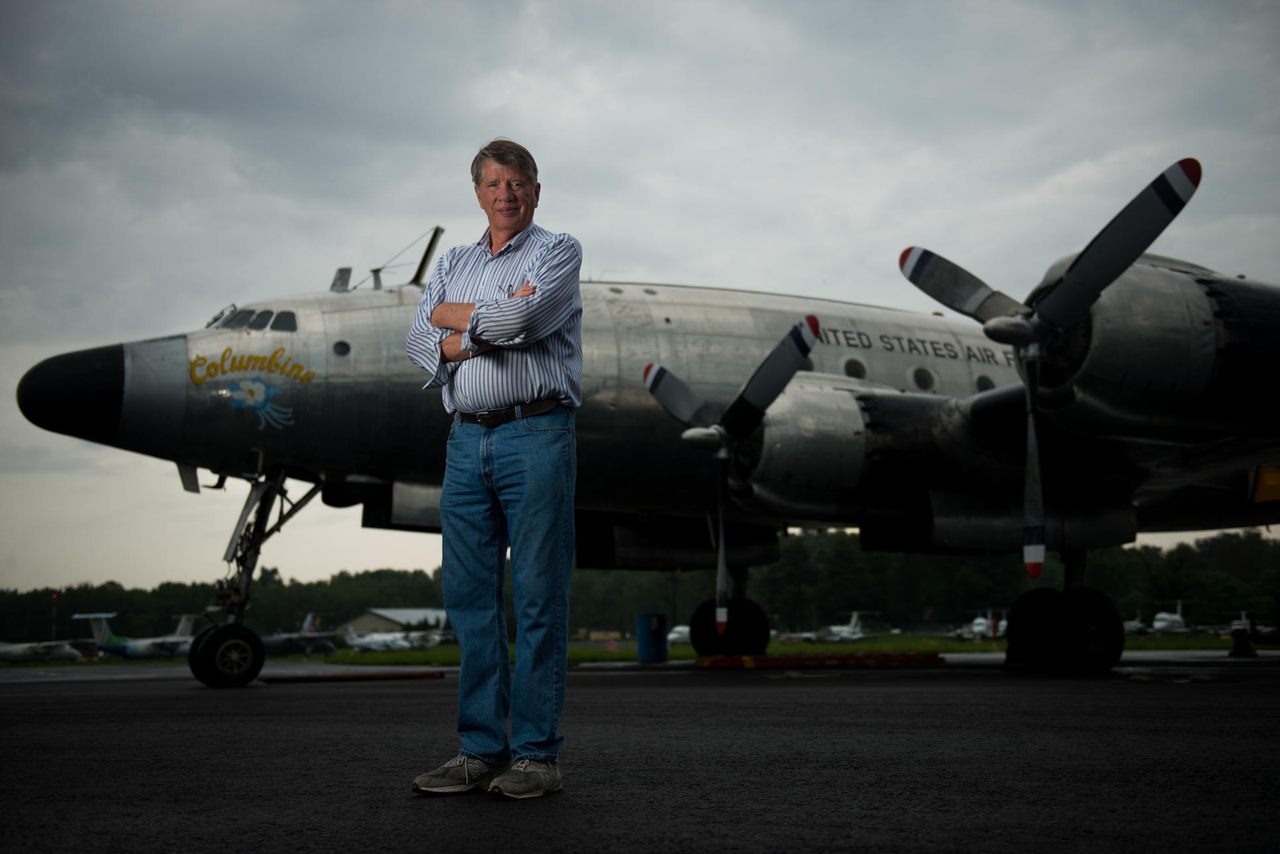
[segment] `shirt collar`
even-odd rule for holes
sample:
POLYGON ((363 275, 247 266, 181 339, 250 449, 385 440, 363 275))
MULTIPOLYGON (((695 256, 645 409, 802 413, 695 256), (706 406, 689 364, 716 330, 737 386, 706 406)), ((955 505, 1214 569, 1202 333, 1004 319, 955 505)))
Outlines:
MULTIPOLYGON (((530 225, 513 237, 496 255, 490 257, 499 257, 510 250, 514 251, 539 227, 534 223, 530 223, 530 225)), ((490 229, 487 227, 481 237, 476 244, 479 248, 483 249, 486 254, 489 254, 490 242, 490 229)))

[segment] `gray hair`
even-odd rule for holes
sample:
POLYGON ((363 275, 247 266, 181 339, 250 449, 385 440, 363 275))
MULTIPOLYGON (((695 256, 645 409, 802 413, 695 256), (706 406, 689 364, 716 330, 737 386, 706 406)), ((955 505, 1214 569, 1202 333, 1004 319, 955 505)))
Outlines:
POLYGON ((491 161, 499 165, 519 172, 532 182, 537 183, 538 175, 536 162, 528 150, 514 141, 502 138, 497 138, 484 145, 476 155, 471 164, 471 174, 475 187, 480 185, 485 161, 491 161))

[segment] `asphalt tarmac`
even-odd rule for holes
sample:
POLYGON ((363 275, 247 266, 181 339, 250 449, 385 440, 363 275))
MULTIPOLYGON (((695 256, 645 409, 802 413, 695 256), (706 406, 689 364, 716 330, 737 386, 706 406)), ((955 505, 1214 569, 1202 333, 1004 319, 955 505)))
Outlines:
MULTIPOLYGON (((1280 845, 1280 737, 1277 733, 1280 657, 1240 662, 1217 654, 1172 660, 1128 658, 1117 672, 1101 678, 1036 678, 1004 672, 995 657, 960 658, 934 669, 705 671, 687 667, 574 669, 570 675, 561 762, 566 791, 543 799, 508 803, 477 794, 423 798, 409 793, 412 777, 454 753, 455 678, 257 683, 243 690, 217 691, 201 687, 179 667, 0 668, 0 847, 5 851, 265 851, 269 852, 468 851, 1276 851, 1280 845)), ((314 666, 269 664, 264 674, 288 677, 332 672, 314 666)))

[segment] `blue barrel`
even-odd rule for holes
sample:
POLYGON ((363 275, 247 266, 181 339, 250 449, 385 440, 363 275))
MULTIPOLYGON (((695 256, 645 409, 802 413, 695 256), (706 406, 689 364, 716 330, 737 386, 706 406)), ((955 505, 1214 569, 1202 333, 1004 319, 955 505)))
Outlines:
POLYGON ((668 661, 667 631, 666 616, 662 614, 642 614, 637 616, 636 625, 637 649, 637 658, 640 663, 659 663, 668 661))

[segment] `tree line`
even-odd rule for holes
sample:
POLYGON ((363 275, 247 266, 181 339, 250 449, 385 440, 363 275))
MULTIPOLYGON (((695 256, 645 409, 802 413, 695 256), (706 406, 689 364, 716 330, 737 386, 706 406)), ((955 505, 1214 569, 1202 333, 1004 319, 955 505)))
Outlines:
MULTIPOLYGON (((1030 582, 1017 555, 919 555, 863 551, 856 533, 808 532, 783 538, 777 563, 751 570, 747 593, 764 607, 778 630, 803 630, 848 621, 852 610, 862 612, 865 623, 909 629, 964 624, 988 610, 998 614, 1031 585, 1061 585, 1062 567, 1051 554, 1042 579, 1030 582)), ((1150 546, 1099 550, 1089 553, 1087 582, 1112 597, 1124 618, 1150 623, 1155 611, 1172 611, 1180 600, 1187 625, 1228 623, 1246 609, 1260 624, 1280 625, 1280 542, 1250 531, 1224 533, 1167 550, 1150 546)), ((0 590, 0 638, 11 641, 88 637, 87 624, 70 620, 75 612, 115 611, 112 629, 123 636, 147 637, 172 632, 178 614, 202 612, 213 600, 213 584, 166 582, 148 591, 110 582, 58 589, 0 590)), ((373 607, 442 607, 439 569, 343 571, 321 581, 284 580, 277 568, 264 568, 255 583, 247 623, 260 633, 297 630, 308 611, 320 615, 323 627, 333 628, 373 607)), ((662 614, 670 625, 685 623, 696 605, 713 594, 714 574, 711 570, 681 573, 581 570, 574 573, 570 597, 571 630, 606 629, 634 632, 639 614, 662 614)))

